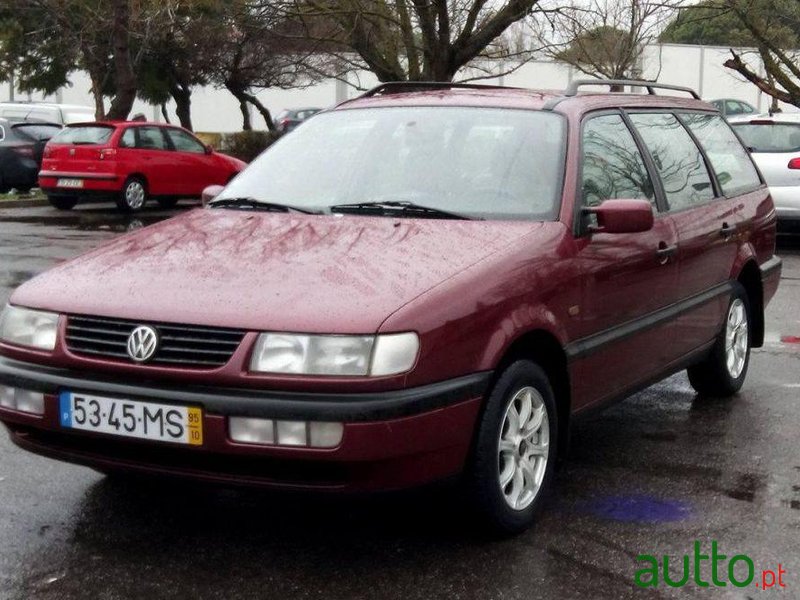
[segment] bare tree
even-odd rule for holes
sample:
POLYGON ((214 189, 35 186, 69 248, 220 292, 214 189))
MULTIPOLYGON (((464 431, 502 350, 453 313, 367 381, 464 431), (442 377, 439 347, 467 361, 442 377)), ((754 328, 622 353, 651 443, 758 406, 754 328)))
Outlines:
POLYGON ((800 107, 800 52, 792 48, 797 44, 800 28, 800 5, 796 2, 781 0, 774 0, 758 11, 754 10, 746 0, 724 0, 729 10, 736 15, 752 37, 760 60, 754 65, 753 60, 741 52, 731 49, 732 58, 725 61, 724 66, 735 71, 774 99, 800 107))
MULTIPOLYGON (((337 56, 342 64, 369 69, 382 81, 450 81, 462 67, 481 57, 508 56, 508 48, 500 37, 510 26, 530 15, 538 0, 368 0, 286 0, 287 20, 303 24, 305 37, 325 42, 327 51, 337 56)), ((273 0, 260 0, 262 5, 273 0)))
POLYGON ((541 6, 542 10, 534 22, 535 35, 550 57, 568 64, 589 76, 613 79, 641 79, 643 54, 646 45, 655 40, 669 18, 674 15, 674 4, 668 5, 662 0, 591 0, 587 2, 574 1, 566 7, 558 0, 552 0, 552 4, 541 6))

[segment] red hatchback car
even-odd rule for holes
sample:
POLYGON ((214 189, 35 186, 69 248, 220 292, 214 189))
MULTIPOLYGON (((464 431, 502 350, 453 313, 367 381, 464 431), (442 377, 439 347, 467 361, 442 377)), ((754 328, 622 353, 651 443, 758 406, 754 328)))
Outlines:
POLYGON ((121 210, 135 213, 144 207, 148 199, 155 198, 162 207, 170 208, 181 198, 199 198, 203 189, 209 185, 227 183, 247 165, 243 161, 214 151, 185 129, 175 126, 137 122, 98 122, 69 125, 46 145, 38 183, 54 207, 68 211, 83 197, 113 197, 121 210))
POLYGON ((621 82, 649 87, 651 94, 577 93, 587 82, 577 82, 562 93, 448 84, 387 84, 315 117, 266 151, 205 207, 117 239, 29 281, 15 291, 0 323, 0 415, 16 444, 31 451, 108 471, 133 471, 238 483, 332 491, 402 488, 458 476, 464 496, 497 531, 516 532, 532 523, 575 418, 685 368, 700 396, 729 396, 742 388, 751 348, 763 344, 765 306, 777 289, 782 262, 774 255, 776 215, 770 194, 742 144, 716 110, 698 99, 655 94, 655 83, 621 82))

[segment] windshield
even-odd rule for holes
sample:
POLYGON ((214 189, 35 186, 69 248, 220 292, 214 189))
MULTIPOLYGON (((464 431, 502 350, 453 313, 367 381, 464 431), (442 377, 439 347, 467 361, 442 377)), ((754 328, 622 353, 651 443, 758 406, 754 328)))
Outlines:
POLYGON ((107 143, 115 129, 111 126, 93 125, 91 126, 75 126, 65 128, 52 139, 53 143, 62 144, 87 144, 91 145, 107 143))
POLYGON ((49 140, 61 131, 61 127, 57 125, 26 123, 21 123, 13 126, 14 131, 37 141, 49 140))
POLYGON ((457 107, 393 107, 342 110, 319 114, 263 153, 219 195, 218 199, 247 198, 321 211, 338 205, 373 202, 406 202, 477 218, 553 220, 558 213, 564 157, 565 122, 561 116, 551 113, 523 110, 457 107))
POLYGON ((775 123, 765 124, 748 124, 734 125, 735 129, 745 144, 755 152, 768 152, 776 153, 800 151, 800 124, 775 123))

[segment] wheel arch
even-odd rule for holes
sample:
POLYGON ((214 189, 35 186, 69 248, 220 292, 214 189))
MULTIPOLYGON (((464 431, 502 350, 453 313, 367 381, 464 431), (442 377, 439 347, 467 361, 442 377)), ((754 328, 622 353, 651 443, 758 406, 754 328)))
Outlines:
POLYGON ((531 360, 541 367, 547 375, 554 392, 558 413, 558 456, 565 458, 569 444, 569 435, 571 408, 571 388, 567 356, 562 344, 554 334, 544 329, 537 328, 522 333, 507 347, 495 369, 495 379, 499 377, 505 368, 516 360, 526 359, 531 360))

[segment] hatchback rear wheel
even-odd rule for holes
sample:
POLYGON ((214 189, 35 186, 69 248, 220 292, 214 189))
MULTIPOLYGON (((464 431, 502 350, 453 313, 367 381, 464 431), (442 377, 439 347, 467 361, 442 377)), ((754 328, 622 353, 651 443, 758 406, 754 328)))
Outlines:
POLYGON ((734 288, 728 306, 725 322, 710 353, 702 362, 690 367, 687 371, 691 385, 701 396, 720 397, 728 397, 740 390, 744 382, 749 364, 751 344, 751 309, 746 291, 740 283, 734 282, 734 288))
POLYGON ((120 194, 117 198, 117 204, 121 211, 132 213, 137 212, 143 209, 148 199, 148 195, 145 180, 134 176, 127 178, 120 194))
POLYGON ((489 396, 478 428, 473 457, 468 468, 467 479, 473 502, 488 529, 495 534, 513 534, 528 528, 534 521, 552 477, 556 460, 557 436, 557 415, 554 395, 546 374, 539 366, 529 360, 520 360, 507 367, 496 382, 489 396))

